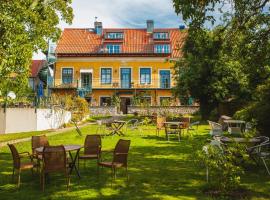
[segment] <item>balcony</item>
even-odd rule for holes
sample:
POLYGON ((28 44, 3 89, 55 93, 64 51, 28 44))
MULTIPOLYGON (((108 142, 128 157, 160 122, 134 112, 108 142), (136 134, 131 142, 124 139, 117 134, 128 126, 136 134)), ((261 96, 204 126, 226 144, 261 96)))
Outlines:
POLYGON ((117 51, 110 51, 107 47, 108 44, 101 45, 103 44, 91 45, 86 44, 84 45, 79 45, 67 44, 65 45, 61 45, 61 49, 65 49, 63 52, 63 50, 57 55, 65 56, 65 55, 69 56, 78 54, 88 56, 105 56, 126 55, 143 55, 147 56, 151 55, 156 56, 168 56, 172 51, 170 44, 165 44, 169 46, 164 46, 164 48, 160 47, 159 47, 158 51, 154 44, 147 44, 133 45, 119 44, 121 50, 117 51))
POLYGON ((98 78, 96 79, 92 79, 92 80, 88 87, 82 87, 80 79, 76 80, 73 80, 71 83, 67 84, 63 84, 61 79, 55 79, 54 82, 55 83, 53 89, 70 89, 83 91, 83 90, 87 92, 92 92, 92 89, 140 89, 144 90, 151 89, 170 89, 174 86, 174 82, 170 83, 161 83, 159 79, 154 79, 153 77, 150 84, 141 84, 139 79, 134 80, 134 79, 130 82, 124 82, 119 79, 112 79, 111 83, 109 84, 102 84, 100 79, 98 78))

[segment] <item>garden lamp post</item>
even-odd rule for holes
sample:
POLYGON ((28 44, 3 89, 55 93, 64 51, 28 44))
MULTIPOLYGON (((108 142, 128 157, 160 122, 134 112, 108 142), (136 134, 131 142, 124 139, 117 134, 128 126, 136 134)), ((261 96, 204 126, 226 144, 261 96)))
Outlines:
POLYGON ((12 91, 8 91, 10 92, 7 92, 5 99, 4 106, 4 114, 6 112, 7 104, 8 97, 9 98, 13 100, 16 98, 16 94, 12 91))

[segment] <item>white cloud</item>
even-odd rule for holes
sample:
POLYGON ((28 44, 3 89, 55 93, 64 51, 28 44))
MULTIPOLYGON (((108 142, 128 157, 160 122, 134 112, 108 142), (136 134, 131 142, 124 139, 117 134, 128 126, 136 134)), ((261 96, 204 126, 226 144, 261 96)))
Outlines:
POLYGON ((183 22, 180 17, 175 14, 172 2, 172 0, 107 0, 74 0, 72 5, 74 12, 74 18, 72 26, 66 24, 62 22, 59 26, 63 28, 70 27, 93 27, 93 23, 96 15, 98 17, 98 21, 102 21, 104 26, 109 28, 122 27, 146 27, 146 19, 154 19, 156 27, 177 27, 183 22))

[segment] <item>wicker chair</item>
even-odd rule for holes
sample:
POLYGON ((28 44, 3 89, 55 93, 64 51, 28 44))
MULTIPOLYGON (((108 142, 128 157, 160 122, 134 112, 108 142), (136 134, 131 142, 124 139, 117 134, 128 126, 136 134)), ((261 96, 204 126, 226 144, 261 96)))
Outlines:
POLYGON ((184 129, 188 129, 190 124, 190 118, 188 117, 182 117, 181 119, 180 117, 180 122, 184 123, 182 125, 183 130, 184 129))
POLYGON ((121 167, 125 167, 126 168, 126 172, 127 182, 128 180, 128 166, 127 162, 129 149, 131 140, 126 140, 120 139, 116 145, 114 150, 113 153, 113 158, 112 162, 100 161, 98 164, 98 166, 104 167, 111 168, 111 172, 112 180, 115 180, 116 176, 116 169, 121 167))
POLYGON ((23 152, 19 153, 16 148, 13 144, 8 144, 9 147, 12 154, 13 160, 13 169, 12 180, 14 180, 15 171, 19 172, 18 173, 18 177, 17 184, 18 188, 20 185, 20 175, 22 170, 26 170, 31 169, 33 175, 33 169, 36 165, 37 164, 33 162, 33 159, 29 152, 23 152), (27 158, 31 160, 27 162, 21 162, 22 157, 23 158, 27 158))
POLYGON ((51 173, 58 172, 62 172, 66 175, 67 190, 69 190, 70 179, 68 166, 68 162, 66 156, 66 152, 64 146, 60 145, 62 146, 45 146, 43 150, 42 156, 43 160, 43 164, 41 172, 41 178, 40 176, 42 187, 43 192, 45 188, 45 175, 51 173))
POLYGON ((126 122, 126 131, 127 133, 128 129, 132 130, 132 131, 136 129, 137 128, 137 124, 139 123, 138 119, 132 119, 126 122))
POLYGON ((165 124, 165 130, 166 138, 169 142, 169 136, 172 135, 176 135, 178 136, 178 140, 180 143, 181 135, 181 130, 182 128, 180 124, 179 125, 175 124, 169 124, 165 123, 164 126, 165 124))
POLYGON ((32 136, 32 153, 33 157, 39 160, 42 160, 42 155, 38 155, 36 151, 35 150, 35 149, 40 147, 49 146, 49 143, 46 135, 41 135, 43 136, 32 136))
POLYGON ((209 124, 211 128, 210 133, 210 135, 214 136, 217 135, 221 135, 223 134, 222 125, 218 123, 212 121, 208 121, 209 124))
POLYGON ((159 136, 159 132, 164 128, 164 122, 166 122, 166 117, 157 117, 156 124, 156 136, 159 136))
POLYGON ((78 160, 78 169, 79 167, 79 160, 84 160, 84 164, 85 164, 85 160, 90 160, 97 159, 97 165, 100 158, 101 148, 101 136, 99 135, 87 135, 85 139, 84 146, 84 151, 83 155, 79 155, 78 160))

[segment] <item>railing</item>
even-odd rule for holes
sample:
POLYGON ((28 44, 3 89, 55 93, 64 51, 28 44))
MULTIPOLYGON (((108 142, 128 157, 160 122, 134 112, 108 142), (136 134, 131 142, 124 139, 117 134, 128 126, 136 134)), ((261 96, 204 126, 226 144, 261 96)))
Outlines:
POLYGON ((80 79, 73 80, 69 83, 63 83, 61 79, 55 79, 53 88, 72 89, 84 89, 82 88, 88 89, 86 88, 95 89, 169 89, 174 86, 174 82, 169 83, 161 84, 160 80, 156 79, 152 79, 150 83, 141 83, 139 79, 134 80, 134 79, 129 82, 123 81, 119 79, 113 79, 108 83, 102 83, 102 82, 99 78, 97 79, 92 79, 92 81, 90 81, 89 85, 85 84, 82 85, 82 80, 80 79))
MULTIPOLYGON (((109 45, 112 43, 106 43, 104 44, 98 44, 94 45, 90 44, 85 44, 81 45, 75 44, 67 44, 63 45, 59 44, 56 50, 56 54, 65 54, 80 53, 84 52, 84 53, 97 55, 98 54, 153 54, 160 55, 169 54, 173 51, 172 50, 171 46, 169 49, 165 47, 160 49, 155 48, 155 45, 161 45, 159 44, 139 44, 133 45, 119 44, 119 50, 114 50, 107 48, 107 45, 109 45)), ((164 43, 166 46, 166 44, 171 45, 168 43, 164 43)))

